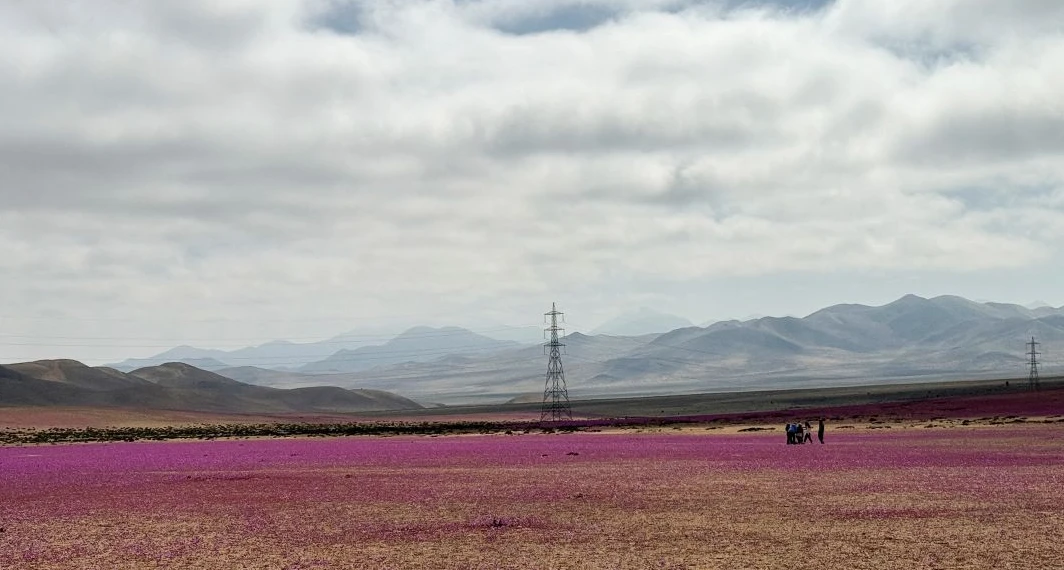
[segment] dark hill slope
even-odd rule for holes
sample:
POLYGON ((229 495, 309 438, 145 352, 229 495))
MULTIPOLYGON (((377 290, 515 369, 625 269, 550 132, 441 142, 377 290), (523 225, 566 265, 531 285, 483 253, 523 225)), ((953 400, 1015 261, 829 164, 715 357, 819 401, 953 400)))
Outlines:
POLYGON ((246 413, 325 412, 353 412, 416 409, 421 405, 408 399, 386 392, 325 387, 287 390, 249 385, 182 363, 171 363, 139 369, 127 374, 108 368, 95 368, 70 360, 55 360, 0 366, 0 406, 10 405, 104 407, 246 413))
POLYGON ((168 363, 160 365, 142 368, 129 373, 165 390, 170 398, 169 408, 209 411, 280 412, 295 411, 278 398, 272 397, 272 389, 258 387, 246 384, 182 363, 168 363))
POLYGON ((0 405, 71 406, 109 406, 155 408, 166 408, 167 398, 164 389, 138 379, 113 378, 107 371, 101 376, 97 370, 73 361, 37 361, 28 366, 19 364, 0 367, 0 405), (44 372, 45 378, 34 377, 31 372, 44 372), (113 384, 112 389, 105 389, 105 384, 113 384))
POLYGON ((271 412, 304 411, 329 412, 416 409, 422 407, 415 402, 387 392, 343 389, 335 387, 319 387, 284 389, 257 386, 241 382, 182 363, 168 363, 158 366, 138 369, 131 374, 172 390, 175 396, 191 404, 195 402, 195 409, 228 410, 235 405, 239 411, 271 412))
POLYGON ((416 402, 387 392, 366 390, 351 390, 335 387, 313 387, 290 389, 279 389, 252 385, 241 382, 182 363, 168 363, 163 365, 139 369, 130 374, 170 389, 175 395, 191 404, 198 399, 194 409, 229 410, 234 404, 242 411, 268 412, 273 411, 306 411, 329 412, 415 409, 422 408, 416 402))
POLYGON ((0 405, 20 405, 43 406, 59 404, 75 399, 84 394, 85 390, 63 383, 38 379, 28 376, 9 366, 0 366, 0 405))
POLYGON ((7 365, 7 367, 33 378, 66 384, 87 390, 108 391, 147 386, 146 382, 113 369, 105 367, 90 367, 75 360, 62 359, 58 360, 45 360, 7 365))
POLYGON ((285 401, 291 406, 298 409, 309 409, 334 412, 344 411, 407 410, 419 409, 423 407, 414 401, 392 393, 379 390, 358 389, 352 390, 328 386, 280 390, 285 401))

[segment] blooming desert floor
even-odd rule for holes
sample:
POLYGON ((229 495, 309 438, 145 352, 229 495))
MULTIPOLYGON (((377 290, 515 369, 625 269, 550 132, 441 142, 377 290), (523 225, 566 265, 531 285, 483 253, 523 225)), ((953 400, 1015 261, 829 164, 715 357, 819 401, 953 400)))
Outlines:
POLYGON ((381 438, 279 439, 0 447, 0 568, 302 568, 1043 568, 1064 567, 1064 422, 979 426, 828 429, 826 445, 786 446, 779 428, 772 432, 727 433, 703 427, 636 432, 381 438))

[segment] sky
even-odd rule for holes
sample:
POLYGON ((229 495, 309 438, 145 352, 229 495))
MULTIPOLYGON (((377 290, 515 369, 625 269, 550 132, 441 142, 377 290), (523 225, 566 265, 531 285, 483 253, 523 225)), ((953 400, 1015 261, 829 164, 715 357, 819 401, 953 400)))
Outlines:
POLYGON ((835 303, 883 304, 908 293, 1059 306, 1064 298, 1064 4, 1056 0, 764 0, 225 0, 12 0, 0 4, 0 363, 61 356, 97 364, 153 354, 179 344, 230 349, 277 339, 312 341, 350 330, 386 333, 412 324, 465 326, 475 330, 539 324, 552 302, 565 312, 570 330, 588 330, 621 313, 647 307, 702 322, 752 315, 803 315, 835 303))

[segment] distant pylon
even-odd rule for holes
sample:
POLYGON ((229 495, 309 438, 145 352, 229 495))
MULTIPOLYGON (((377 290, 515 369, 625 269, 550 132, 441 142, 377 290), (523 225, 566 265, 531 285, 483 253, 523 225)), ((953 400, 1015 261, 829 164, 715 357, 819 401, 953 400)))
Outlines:
POLYGON ((1030 390, 1039 390, 1039 378, 1037 356, 1041 353, 1037 351, 1037 347, 1040 343, 1036 342, 1033 335, 1030 342, 1026 343, 1026 345, 1030 350, 1026 353, 1029 358, 1028 364, 1029 370, 1029 375, 1027 388, 1030 390))
POLYGON ((545 314, 545 321, 549 316, 550 327, 545 329, 545 333, 550 333, 550 341, 544 344, 545 352, 549 354, 541 414, 541 421, 558 421, 566 419, 571 420, 572 416, 561 357, 561 350, 565 345, 559 341, 559 333, 565 331, 558 324, 558 317, 564 314, 556 310, 556 304, 552 303, 552 310, 545 314))

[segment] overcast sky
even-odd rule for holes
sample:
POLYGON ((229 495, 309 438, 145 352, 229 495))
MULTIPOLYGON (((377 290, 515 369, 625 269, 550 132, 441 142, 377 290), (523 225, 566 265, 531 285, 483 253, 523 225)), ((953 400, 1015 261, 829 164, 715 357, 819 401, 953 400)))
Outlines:
POLYGON ((55 356, 102 362, 157 353, 176 344, 233 348, 277 338, 315 340, 353 329, 375 331, 413 323, 478 327, 537 324, 555 301, 573 328, 587 330, 620 313, 646 306, 701 322, 756 314, 800 316, 835 302, 882 304, 908 293, 1064 305, 1064 4, 1058 0, 866 0, 753 2, 660 0, 228 0, 9 0, 0 8, 0 363, 55 356))

